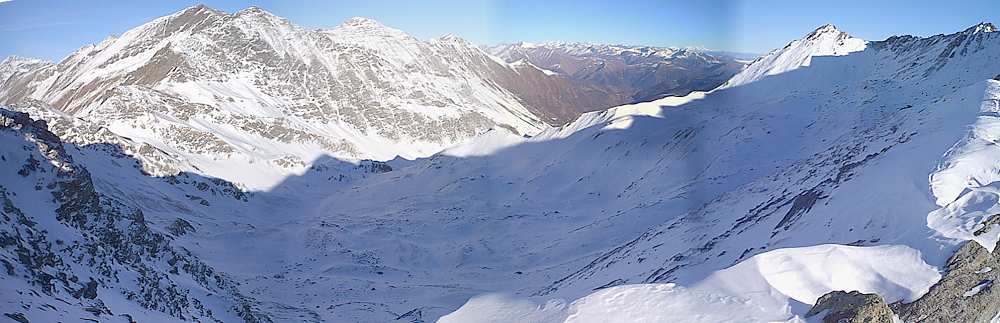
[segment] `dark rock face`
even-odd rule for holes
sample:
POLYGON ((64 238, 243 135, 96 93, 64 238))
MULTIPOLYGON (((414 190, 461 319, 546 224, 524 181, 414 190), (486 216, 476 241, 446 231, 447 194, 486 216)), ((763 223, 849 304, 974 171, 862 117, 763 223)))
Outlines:
MULTIPOLYGON (((97 191, 88 170, 75 162, 65 150, 61 141, 41 124, 33 122, 27 114, 0 110, 0 136, 24 138, 20 148, 31 157, 26 163, 31 165, 20 175, 36 182, 35 191, 49 191, 55 208, 51 214, 18 205, 14 183, 0 183, 0 256, 8 279, 23 279, 33 289, 27 292, 37 296, 45 295, 61 300, 97 317, 123 314, 110 312, 101 297, 109 291, 116 291, 126 298, 147 309, 159 311, 183 320, 218 320, 215 314, 200 301, 182 281, 190 280, 231 304, 230 310, 247 322, 270 322, 270 318, 257 309, 254 301, 241 293, 236 282, 201 261, 186 250, 172 246, 169 237, 152 229, 146 222, 142 210, 97 191), (36 219, 55 218, 71 234, 54 239, 49 228, 36 219), (32 164, 31 160, 46 160, 32 164)), ((28 319, 23 315, 15 313, 7 316, 13 320, 28 319)), ((188 223, 181 228, 186 232, 195 229, 188 223)))
POLYGON ((15 321, 22 323, 29 323, 29 320, 21 313, 4 313, 5 316, 15 321))
POLYGON ((989 322, 1000 310, 1000 294, 991 287, 1000 277, 1000 263, 995 253, 991 253, 976 242, 967 242, 948 261, 947 272, 941 280, 936 284, 920 299, 908 304, 892 304, 902 320, 909 322, 989 322))
POLYGON ((973 235, 979 236, 983 234, 987 233, 991 230, 993 225, 1000 224, 1000 214, 995 214, 982 223, 983 227, 975 231, 973 235))
POLYGON ((196 230, 189 222, 181 218, 177 218, 171 225, 166 228, 172 234, 176 236, 180 236, 186 234, 190 232, 195 232, 196 230))
POLYGON ((843 322, 856 323, 893 323, 893 313, 882 297, 875 294, 866 294, 855 291, 848 292, 838 291, 834 291, 821 296, 805 316, 811 317, 824 312, 826 313, 823 319, 823 323, 839 323, 843 322))

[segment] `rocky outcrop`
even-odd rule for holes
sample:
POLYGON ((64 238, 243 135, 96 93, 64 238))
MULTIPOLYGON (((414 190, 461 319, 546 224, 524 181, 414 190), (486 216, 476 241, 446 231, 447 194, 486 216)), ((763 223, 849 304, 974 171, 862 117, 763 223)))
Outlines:
MULTIPOLYGON (((126 299, 144 308, 162 312, 182 320, 213 321, 220 317, 204 302, 209 299, 200 294, 204 291, 217 295, 211 301, 231 304, 227 311, 248 322, 269 322, 270 318, 257 309, 255 301, 243 295, 237 287, 238 283, 201 261, 187 250, 173 246, 168 236, 155 230, 148 225, 141 209, 124 202, 118 197, 106 195, 98 191, 88 170, 74 161, 57 136, 48 131, 43 122, 33 120, 26 114, 0 109, 0 135, 7 147, 17 147, 21 150, 3 150, 0 155, 5 162, 27 161, 16 176, 34 183, 34 191, 51 195, 52 210, 46 210, 28 200, 18 198, 24 191, 13 190, 20 184, 6 181, 0 187, 0 255, 8 279, 22 279, 31 289, 20 302, 25 309, 44 307, 57 308, 36 301, 57 300, 97 317, 122 314, 113 312, 103 302, 107 292, 121 293, 113 299, 126 299), (26 155, 30 157, 17 159, 13 156, 26 155)), ((183 230, 193 230, 189 223, 183 230)), ((16 168, 4 167, 13 173, 16 168)))
POLYGON ((893 305, 902 320, 909 322, 989 322, 1000 310, 1000 294, 991 287, 1000 277, 1000 263, 996 253, 991 253, 976 242, 966 242, 948 261, 944 277, 921 298, 911 303, 893 305))
POLYGON ((820 297, 815 304, 805 316, 812 317, 823 313, 823 323, 893 323, 893 313, 882 297, 876 294, 866 294, 855 291, 848 292, 840 291, 832 291, 820 297))

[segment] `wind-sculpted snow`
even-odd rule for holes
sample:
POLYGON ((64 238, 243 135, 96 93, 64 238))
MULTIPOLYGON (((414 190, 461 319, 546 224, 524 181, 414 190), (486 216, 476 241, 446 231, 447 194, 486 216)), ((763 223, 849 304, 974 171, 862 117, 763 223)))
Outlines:
POLYGON ((1000 173, 995 165, 995 161, 1000 159, 1000 149, 996 148, 998 130, 1000 130, 1000 108, 997 103, 1000 98, 1000 82, 990 80, 987 85, 981 103, 980 113, 976 121, 968 131, 968 135, 955 145, 947 154, 938 169, 930 177, 933 192, 941 208, 927 215, 928 225, 944 236, 950 238, 975 241, 992 253, 1000 236, 1000 220, 994 217, 1000 213, 1000 173))
POLYGON ((733 267, 719 271, 690 287, 684 287, 674 283, 625 285, 602 289, 567 304, 564 300, 541 301, 508 297, 500 295, 487 295, 474 298, 454 312, 442 317, 438 322, 536 322, 541 323, 578 322, 803 322, 801 308, 812 304, 822 295, 833 290, 859 291, 884 295, 887 302, 915 300, 941 278, 937 269, 923 262, 918 251, 904 246, 855 247, 836 245, 821 245, 812 247, 781 249, 757 255, 733 267))

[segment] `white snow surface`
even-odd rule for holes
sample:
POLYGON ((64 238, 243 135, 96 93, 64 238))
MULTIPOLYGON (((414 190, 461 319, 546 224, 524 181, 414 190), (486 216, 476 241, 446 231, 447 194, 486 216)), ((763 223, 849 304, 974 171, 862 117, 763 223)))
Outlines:
POLYGON ((635 322, 804 322, 804 311, 825 293, 836 290, 883 294, 887 302, 912 301, 927 291, 941 277, 936 268, 923 262, 918 251, 905 246, 854 247, 838 245, 820 245, 811 247, 781 249, 757 255, 735 266, 717 272, 691 287, 686 288, 673 283, 626 285, 603 289, 569 303, 558 299, 535 303, 527 299, 516 299, 499 295, 488 295, 474 298, 456 311, 441 318, 438 323, 465 322, 592 322, 596 323, 635 322))
POLYGON ((784 73, 805 66, 809 66, 814 56, 840 56, 859 51, 864 50, 866 46, 866 41, 858 38, 853 37, 829 24, 817 29, 802 39, 793 41, 783 48, 772 51, 765 55, 758 58, 745 67, 743 71, 735 75, 719 88, 734 87, 756 81, 768 76, 784 73))
POLYGON ((947 152, 937 171, 930 175, 931 187, 940 209, 928 214, 928 225, 938 231, 942 236, 950 238, 975 241, 990 251, 994 250, 1000 237, 1000 222, 985 223, 991 216, 1000 213, 1000 170, 995 166, 995 161, 1000 160, 1000 150, 997 146, 1000 131, 1000 82, 990 81, 981 100, 979 115, 965 137, 947 152))

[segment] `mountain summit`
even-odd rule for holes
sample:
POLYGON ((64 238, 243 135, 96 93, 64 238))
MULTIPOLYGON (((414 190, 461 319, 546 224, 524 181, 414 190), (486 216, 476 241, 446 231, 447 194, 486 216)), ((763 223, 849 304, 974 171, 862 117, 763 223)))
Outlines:
POLYGON ((982 22, 969 28, 964 31, 966 33, 991 33, 997 31, 997 27, 993 24, 989 22, 982 22))
POLYGON ((832 24, 827 24, 819 27, 802 38, 791 42, 781 49, 774 50, 750 63, 745 69, 735 75, 719 88, 733 87, 756 81, 768 76, 787 72, 805 66, 809 66, 814 56, 839 56, 866 49, 866 41, 852 36, 840 30, 832 24))
POLYGON ((825 34, 831 33, 838 34, 842 33, 835 25, 831 24, 826 24, 817 28, 812 32, 805 37, 805 39, 815 39, 820 37, 825 34))

